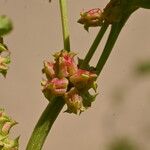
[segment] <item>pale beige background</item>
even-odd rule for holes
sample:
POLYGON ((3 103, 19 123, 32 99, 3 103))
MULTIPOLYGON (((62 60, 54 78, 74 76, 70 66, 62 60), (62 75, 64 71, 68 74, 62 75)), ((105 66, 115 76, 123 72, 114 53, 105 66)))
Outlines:
MULTIPOLYGON (((116 137, 128 136, 140 146, 142 147, 141 150, 150 150, 150 119, 149 115, 150 111, 150 77, 135 79, 132 73, 132 69, 137 62, 144 59, 150 59, 150 11, 141 9, 134 13, 124 28, 114 49, 99 79, 99 95, 93 104, 92 107, 80 116, 70 115, 65 113, 61 113, 51 131, 43 148, 43 150, 60 150, 105 150, 108 143, 116 137), (117 88, 119 92, 121 89, 125 89, 123 100, 115 106, 114 103, 114 92, 117 88)), ((47 0, 0 0, 0 14, 6 14, 12 18, 14 26, 13 32, 4 39, 6 41, 12 53, 12 62, 6 79, 0 77, 0 107, 5 108, 8 113, 20 123, 13 130, 15 135, 21 135, 20 142, 20 150, 24 150, 25 146, 34 126, 43 110, 47 106, 47 101, 42 94, 40 88, 42 61, 50 56, 54 52, 63 48, 60 19, 59 14, 59 8, 58 1, 54 0, 50 5, 47 0)), ((83 30, 82 26, 76 23, 80 13, 84 8, 85 10, 97 7, 103 8, 108 1, 109 0, 68 0, 69 4, 69 13, 71 36, 71 48, 80 54, 78 55, 83 58, 86 53, 98 30, 99 29, 91 29, 89 34, 83 30)), ((95 58, 91 63, 95 64, 101 52, 104 45, 104 40, 99 48, 95 58)))

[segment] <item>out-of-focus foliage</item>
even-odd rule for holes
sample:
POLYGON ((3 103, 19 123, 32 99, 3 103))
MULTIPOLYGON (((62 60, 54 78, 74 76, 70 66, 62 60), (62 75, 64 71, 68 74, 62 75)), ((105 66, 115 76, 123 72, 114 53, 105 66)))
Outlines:
POLYGON ((1 16, 0 17, 0 74, 2 74, 5 78, 7 73, 7 72, 9 68, 10 60, 10 53, 7 47, 4 43, 3 38, 3 36, 9 33, 13 28, 12 22, 11 21, 7 16, 3 15, 1 16))
POLYGON ((0 17, 0 36, 3 36, 7 34, 12 30, 13 26, 11 21, 7 16, 3 15, 1 16, 0 17))
POLYGON ((10 57, 10 53, 6 45, 4 44, 3 39, 4 38, 0 37, 0 74, 1 74, 5 77, 6 77, 7 71, 8 71, 10 62, 11 62, 10 57))
POLYGON ((145 61, 138 64, 137 65, 135 69, 136 74, 141 76, 142 75, 150 75, 150 60, 146 61, 145 61))
POLYGON ((112 141, 112 143, 110 143, 109 147, 108 145, 108 150, 138 150, 137 146, 134 144, 136 143, 134 143, 130 140, 126 138, 122 138, 118 139, 114 139, 116 140, 112 141))

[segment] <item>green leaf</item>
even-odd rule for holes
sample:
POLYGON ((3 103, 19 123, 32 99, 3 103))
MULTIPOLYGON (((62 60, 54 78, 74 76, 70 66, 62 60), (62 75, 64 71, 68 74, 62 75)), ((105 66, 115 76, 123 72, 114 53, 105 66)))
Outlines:
POLYGON ((11 21, 8 17, 3 15, 4 16, 0 16, 0 36, 3 36, 9 33, 13 28, 12 22, 11 21))

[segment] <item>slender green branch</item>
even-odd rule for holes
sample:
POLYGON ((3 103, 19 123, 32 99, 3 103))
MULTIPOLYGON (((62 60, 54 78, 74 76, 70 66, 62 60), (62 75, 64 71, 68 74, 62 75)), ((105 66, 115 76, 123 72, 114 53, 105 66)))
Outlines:
POLYGON ((105 22, 102 26, 94 41, 89 50, 87 54, 80 67, 83 68, 84 68, 88 65, 86 64, 90 64, 89 63, 96 50, 98 46, 101 41, 102 38, 106 31, 108 27, 108 23, 105 22))
POLYGON ((63 36, 64 44, 64 49, 68 51, 70 51, 70 43, 69 30, 68 23, 67 8, 67 1, 65 0, 59 0, 60 4, 61 17, 62 23, 63 36))
POLYGON ((97 74, 98 76, 101 72, 111 52, 118 37, 121 30, 128 18, 129 18, 130 14, 129 14, 123 18, 120 22, 114 23, 112 25, 110 33, 107 41, 101 56, 98 62, 96 68, 97 74))
POLYGON ((64 100, 60 97, 59 97, 55 99, 51 102, 50 102, 42 114, 36 126, 35 127, 31 137, 28 143, 26 150, 41 150, 45 140, 53 124, 60 112, 64 105, 64 100))
MULTIPOLYGON (((42 114, 36 126, 35 127, 33 132, 28 143, 26 150, 41 150, 47 136, 54 122, 58 116, 63 107, 65 103, 63 99, 64 98, 58 97, 50 101, 48 105, 42 114)), ((60 3, 61 17, 62 23, 63 33, 64 49, 68 51, 70 51, 70 42, 69 37, 68 24, 67 13, 66 0, 61 0, 59 1, 60 3)))

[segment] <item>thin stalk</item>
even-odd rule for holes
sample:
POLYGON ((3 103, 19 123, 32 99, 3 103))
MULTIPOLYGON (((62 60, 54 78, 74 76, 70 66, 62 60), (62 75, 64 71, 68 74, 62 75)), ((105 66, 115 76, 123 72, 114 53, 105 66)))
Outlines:
MULTIPOLYGON (((43 145, 50 130, 54 122, 58 116, 63 107, 65 103, 62 97, 57 97, 50 101, 46 108, 42 114, 39 120, 36 125, 32 134, 27 145, 27 146, 26 150, 41 150, 43 145)), ((64 49, 68 51, 70 51, 70 43, 69 36, 68 25, 67 12, 66 8, 67 10, 66 0, 61 0, 59 1, 60 3, 61 17, 62 23, 63 33, 64 49)))
POLYGON ((80 67, 83 68, 84 68, 88 65, 86 64, 90 64, 89 63, 96 50, 98 46, 101 41, 102 38, 106 31, 108 27, 108 23, 105 22, 102 26, 94 41, 89 50, 87 54, 80 67))
POLYGON ((51 102, 49 102, 49 103, 44 111, 41 116, 37 124, 36 125, 28 143, 26 150, 41 150, 47 136, 54 122, 62 109, 64 105, 64 100, 60 97, 55 99, 51 102))
POLYGON ((129 17, 131 15, 128 15, 124 17, 120 22, 114 23, 112 25, 110 33, 107 41, 101 56, 98 62, 96 68, 96 72, 98 76, 101 72, 111 52, 113 48, 118 37, 120 32, 121 32, 121 30, 123 27, 125 23, 129 17))
POLYGON ((64 48, 65 50, 70 51, 70 43, 69 30, 68 23, 67 8, 67 1, 65 0, 59 0, 60 6, 61 15, 62 25, 63 34, 64 48))

